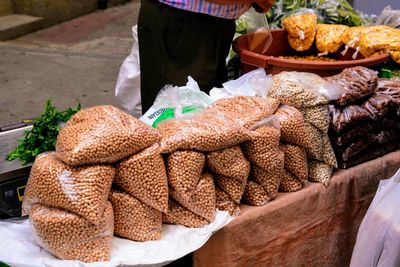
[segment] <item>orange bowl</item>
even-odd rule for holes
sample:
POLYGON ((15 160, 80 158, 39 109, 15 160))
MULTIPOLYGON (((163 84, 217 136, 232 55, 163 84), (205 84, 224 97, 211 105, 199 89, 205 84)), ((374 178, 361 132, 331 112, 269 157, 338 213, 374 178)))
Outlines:
POLYGON ((389 61, 390 57, 388 53, 383 54, 369 58, 365 58, 359 53, 356 59, 350 58, 356 50, 349 49, 345 55, 341 55, 341 50, 335 54, 329 56, 337 61, 315 61, 279 58, 279 56, 306 55, 317 55, 318 52, 314 45, 310 50, 304 53, 297 52, 290 47, 287 40, 287 35, 286 30, 278 29, 276 30, 271 30, 272 41, 271 45, 266 52, 262 54, 255 52, 249 50, 252 44, 249 40, 257 40, 252 34, 243 35, 235 39, 233 43, 233 50, 239 55, 241 63, 241 69, 243 73, 247 72, 260 67, 265 69, 268 74, 276 74, 285 71, 298 71, 315 73, 323 77, 330 76, 341 72, 343 69, 358 66, 371 67, 389 61))

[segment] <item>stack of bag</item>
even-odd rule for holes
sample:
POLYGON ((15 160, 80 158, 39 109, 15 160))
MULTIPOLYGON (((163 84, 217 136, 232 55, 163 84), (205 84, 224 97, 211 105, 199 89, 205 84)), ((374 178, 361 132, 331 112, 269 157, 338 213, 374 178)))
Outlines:
POLYGON ((331 122, 329 134, 340 166, 342 168, 347 168, 375 158, 395 150, 399 148, 400 138, 400 80, 378 80, 377 73, 364 67, 357 67, 345 70, 340 74, 327 78, 328 81, 339 84, 345 89, 341 97, 330 105, 330 112, 331 122))

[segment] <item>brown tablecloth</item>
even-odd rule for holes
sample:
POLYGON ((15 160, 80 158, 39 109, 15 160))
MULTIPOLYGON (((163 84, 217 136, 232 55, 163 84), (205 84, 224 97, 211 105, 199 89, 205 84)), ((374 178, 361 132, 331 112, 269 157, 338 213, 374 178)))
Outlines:
POLYGON ((335 172, 328 187, 315 183, 308 184, 303 190, 293 193, 282 193, 273 201, 262 207, 256 207, 242 206, 242 214, 225 227, 213 235, 205 245, 194 253, 193 259, 195 267, 248 266, 292 266, 296 267, 305 266, 337 266, 343 267, 349 265, 354 244, 359 226, 375 194, 380 180, 390 178, 400 166, 400 150, 382 157, 346 170, 339 170, 335 172))

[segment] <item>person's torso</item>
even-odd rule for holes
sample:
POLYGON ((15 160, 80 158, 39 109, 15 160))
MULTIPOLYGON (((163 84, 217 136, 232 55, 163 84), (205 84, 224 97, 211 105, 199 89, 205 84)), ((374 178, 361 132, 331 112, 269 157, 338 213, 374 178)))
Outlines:
POLYGON ((243 3, 224 5, 215 4, 202 0, 159 0, 159 2, 176 8, 193 12, 206 14, 217 17, 229 19, 236 19, 239 17, 249 9, 250 4, 243 4, 243 3))

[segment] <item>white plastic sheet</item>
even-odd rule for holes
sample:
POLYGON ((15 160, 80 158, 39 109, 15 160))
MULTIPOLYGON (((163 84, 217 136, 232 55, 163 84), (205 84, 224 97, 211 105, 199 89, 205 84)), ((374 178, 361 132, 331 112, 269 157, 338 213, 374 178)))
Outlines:
POLYGON ((142 114, 141 104, 140 83, 140 70, 139 47, 137 31, 137 25, 132 27, 133 44, 130 55, 125 59, 120 68, 118 79, 116 85, 115 91, 115 95, 121 106, 124 110, 136 117, 140 117, 142 114))
POLYGON ((396 267, 400 266, 400 179, 400 168, 395 175, 388 180, 381 181, 377 192, 367 212, 359 229, 355 246, 352 257, 350 267, 396 267))
POLYGON ((272 75, 266 75, 265 70, 261 68, 259 68, 243 75, 237 79, 229 81, 223 84, 223 88, 213 88, 210 92, 210 96, 212 99, 214 101, 231 96, 267 96, 273 82, 272 75))
POLYGON ((212 233, 220 229, 234 219, 226 212, 216 211, 215 221, 201 228, 187 228, 183 226, 175 225, 163 225, 162 239, 157 241, 136 242, 116 237, 113 237, 111 258, 110 262, 86 263, 75 261, 59 260, 43 249, 36 243, 31 232, 28 220, 0 220, 0 262, 4 262, 14 267, 34 267, 38 266, 55 267, 101 267, 128 266, 162 266, 200 248, 211 237, 212 233))

